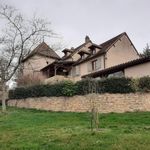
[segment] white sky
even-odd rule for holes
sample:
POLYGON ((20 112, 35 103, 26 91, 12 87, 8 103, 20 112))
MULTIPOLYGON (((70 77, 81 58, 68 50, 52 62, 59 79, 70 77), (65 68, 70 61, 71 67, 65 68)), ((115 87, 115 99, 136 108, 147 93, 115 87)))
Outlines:
POLYGON ((63 37, 63 42, 68 48, 75 47, 84 42, 85 35, 89 35, 92 41, 99 44, 123 32, 127 32, 130 38, 137 49, 141 52, 146 45, 146 43, 150 43, 150 0, 0 0, 0 3, 3 3, 15 6, 19 10, 29 17, 35 13, 41 17, 43 17, 52 22, 52 26, 55 32, 59 34, 63 37))

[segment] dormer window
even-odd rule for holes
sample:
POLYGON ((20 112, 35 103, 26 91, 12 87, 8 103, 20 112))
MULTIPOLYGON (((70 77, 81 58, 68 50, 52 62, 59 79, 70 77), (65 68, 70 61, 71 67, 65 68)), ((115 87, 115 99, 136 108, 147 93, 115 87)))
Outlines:
POLYGON ((64 52, 65 56, 68 56, 70 54, 68 52, 64 52))
POLYGON ((70 51, 70 49, 65 49, 61 52, 64 52, 65 56, 66 56, 70 55, 73 51, 73 47, 70 51))
POLYGON ((78 53, 81 57, 81 59, 85 59, 89 54, 90 56, 90 53, 84 50, 79 51, 78 53))
POLYGON ((86 54, 84 54, 81 56, 81 60, 82 59, 86 58, 86 54))
POLYGON ((93 55, 96 54, 96 49, 93 49, 92 52, 93 55))
POLYGON ((93 56, 95 54, 102 49, 102 47, 98 45, 93 43, 91 46, 89 46, 90 51, 93 56))

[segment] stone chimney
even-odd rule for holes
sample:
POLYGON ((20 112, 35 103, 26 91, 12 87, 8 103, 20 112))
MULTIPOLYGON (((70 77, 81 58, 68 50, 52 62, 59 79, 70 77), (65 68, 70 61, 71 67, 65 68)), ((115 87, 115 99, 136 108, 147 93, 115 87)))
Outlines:
POLYGON ((74 47, 71 47, 71 51, 74 51, 74 47))
POLYGON ((89 36, 86 35, 85 39, 85 43, 86 43, 90 41, 91 41, 89 37, 89 36))

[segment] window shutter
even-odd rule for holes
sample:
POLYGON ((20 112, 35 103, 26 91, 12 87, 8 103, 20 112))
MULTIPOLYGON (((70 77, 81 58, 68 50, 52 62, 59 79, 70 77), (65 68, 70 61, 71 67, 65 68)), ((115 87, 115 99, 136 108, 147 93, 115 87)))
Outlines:
POLYGON ((98 58, 96 62, 96 70, 101 69, 101 58, 98 58))
POLYGON ((91 72, 92 70, 92 63, 90 62, 87 63, 88 72, 91 72))

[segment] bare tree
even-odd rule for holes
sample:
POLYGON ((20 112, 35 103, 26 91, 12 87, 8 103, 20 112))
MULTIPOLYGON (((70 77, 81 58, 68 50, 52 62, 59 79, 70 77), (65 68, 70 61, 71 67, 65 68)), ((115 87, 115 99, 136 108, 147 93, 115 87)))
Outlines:
POLYGON ((88 92, 85 94, 89 94, 88 97, 88 98, 90 102, 90 111, 91 109, 90 113, 91 111, 90 116, 91 114, 90 118, 91 126, 91 130, 93 133, 94 129, 98 130, 99 128, 99 114, 97 104, 96 102, 97 100, 98 95, 97 97, 98 91, 98 84, 96 80, 94 79, 86 78, 88 79, 86 79, 88 83, 88 87, 87 91, 86 88, 84 91, 88 92))
POLYGON ((20 75, 17 79, 17 87, 27 87, 35 85, 39 85, 44 83, 44 81, 46 78, 43 74, 42 76, 39 72, 39 74, 35 75, 34 76, 30 74, 21 76, 20 75))
POLYGON ((35 16, 29 20, 24 17, 20 12, 13 7, 7 5, 3 5, 1 6, 0 7, 0 19, 2 19, 6 22, 5 27, 2 32, 3 32, 3 36, 0 39, 0 84, 1 84, 3 88, 2 89, 2 110, 5 111, 6 109, 6 83, 14 76, 18 69, 23 59, 30 53, 32 48, 43 38, 43 36, 51 37, 55 35, 51 29, 50 28, 50 23, 48 22, 44 19, 39 18, 35 16))

